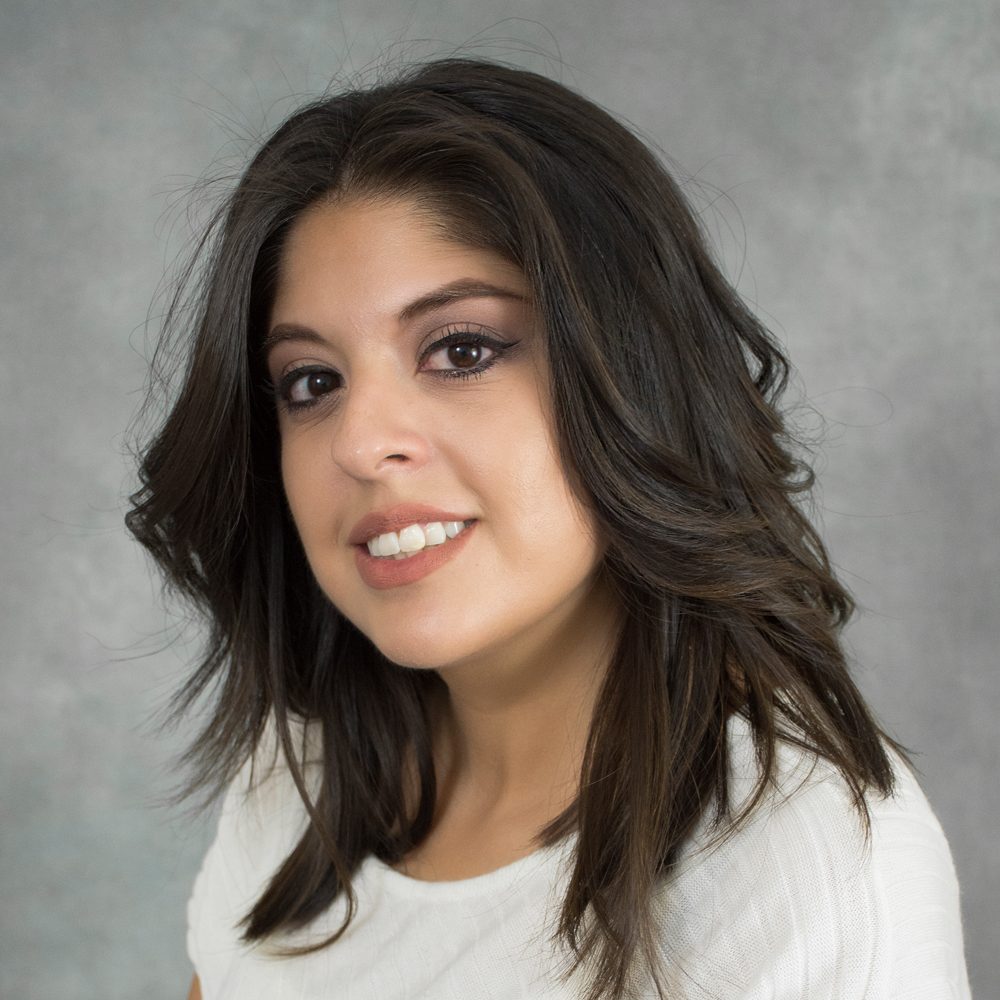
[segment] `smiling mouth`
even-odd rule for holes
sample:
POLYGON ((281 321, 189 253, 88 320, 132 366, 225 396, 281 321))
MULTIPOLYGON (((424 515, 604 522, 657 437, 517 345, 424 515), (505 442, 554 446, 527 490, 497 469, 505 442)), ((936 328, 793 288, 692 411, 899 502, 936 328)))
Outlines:
POLYGON ((370 538, 366 544, 370 555, 378 559, 403 560, 431 548, 441 545, 457 536, 475 522, 471 519, 463 521, 430 522, 422 524, 416 523, 407 526, 396 532, 390 532, 370 538))

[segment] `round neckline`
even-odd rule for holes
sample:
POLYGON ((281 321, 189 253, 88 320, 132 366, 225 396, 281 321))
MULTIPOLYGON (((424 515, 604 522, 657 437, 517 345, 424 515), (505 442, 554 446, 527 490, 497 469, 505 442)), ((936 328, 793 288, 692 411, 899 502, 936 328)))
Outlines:
POLYGON ((492 871, 465 879, 441 881, 427 881, 414 878, 400 872, 373 856, 368 859, 381 884, 395 895, 426 899, 464 899, 496 894, 510 888, 518 882, 535 874, 563 856, 574 838, 570 837, 551 846, 540 848, 517 860, 492 871))

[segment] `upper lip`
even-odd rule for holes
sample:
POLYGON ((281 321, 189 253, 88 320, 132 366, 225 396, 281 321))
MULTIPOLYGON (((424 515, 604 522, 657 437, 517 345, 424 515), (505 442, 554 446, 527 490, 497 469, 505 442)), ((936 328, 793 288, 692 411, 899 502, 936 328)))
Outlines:
POLYGON ((383 510, 371 512, 360 519, 352 528, 348 542, 353 545, 360 545, 379 535, 397 531, 412 524, 425 524, 435 522, 460 521, 469 520, 466 514, 445 511, 441 509, 421 504, 407 503, 383 510))

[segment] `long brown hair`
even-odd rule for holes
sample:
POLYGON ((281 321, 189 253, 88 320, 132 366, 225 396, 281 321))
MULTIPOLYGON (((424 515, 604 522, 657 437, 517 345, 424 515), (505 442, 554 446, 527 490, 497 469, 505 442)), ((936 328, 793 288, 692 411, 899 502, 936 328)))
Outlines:
POLYGON ((171 411, 145 452, 127 526, 156 559, 171 586, 204 613, 210 629, 204 655, 177 700, 180 710, 214 690, 214 713, 189 752, 194 788, 220 788, 255 748, 271 716, 312 820, 308 829, 246 918, 247 941, 303 926, 344 893, 353 914, 352 877, 368 854, 396 863, 427 835, 436 799, 428 709, 440 677, 390 663, 324 596, 309 569, 282 495, 274 404, 259 357, 284 239, 303 209, 329 194, 408 194, 424 200, 452 238, 496 251, 523 269, 532 285, 545 330, 557 431, 565 470, 608 545, 605 566, 627 618, 596 705, 575 804, 538 836, 541 844, 579 833, 557 933, 590 971, 588 997, 623 998, 638 967, 655 976, 657 940, 649 903, 708 807, 720 833, 733 828, 725 720, 736 709, 752 727, 760 768, 759 796, 774 773, 777 739, 796 741, 838 767, 865 818, 865 792, 890 793, 894 778, 881 733, 849 676, 836 633, 853 609, 797 499, 813 482, 810 470, 794 458, 777 405, 790 370, 778 347, 715 267, 690 206, 659 161, 629 130, 580 95, 542 76, 484 61, 451 59, 420 65, 381 85, 322 98, 293 114, 261 148, 219 214, 168 315, 167 332, 190 331, 186 375, 171 411), (288 727, 289 713, 323 722, 323 778, 317 796, 307 797, 288 727), (407 808, 404 759, 417 760, 419 808, 407 808))

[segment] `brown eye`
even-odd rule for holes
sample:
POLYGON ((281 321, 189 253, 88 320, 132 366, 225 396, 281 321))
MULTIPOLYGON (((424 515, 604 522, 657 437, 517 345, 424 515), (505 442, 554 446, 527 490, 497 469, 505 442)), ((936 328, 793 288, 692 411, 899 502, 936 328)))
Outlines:
POLYGON ((491 366, 512 344, 484 337, 480 334, 457 331, 431 345, 421 363, 420 370, 438 372, 442 374, 462 377, 481 373, 491 366))
POLYGON ((307 373, 296 380, 288 387, 287 400, 292 403, 303 403, 312 401, 339 388, 340 378, 335 372, 320 372, 307 373))
POLYGON ((448 347, 447 352, 448 359, 457 369, 465 369, 473 367, 479 363, 482 355, 482 348, 479 344, 457 343, 448 347))

